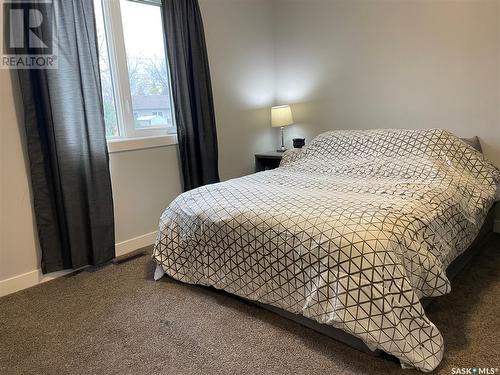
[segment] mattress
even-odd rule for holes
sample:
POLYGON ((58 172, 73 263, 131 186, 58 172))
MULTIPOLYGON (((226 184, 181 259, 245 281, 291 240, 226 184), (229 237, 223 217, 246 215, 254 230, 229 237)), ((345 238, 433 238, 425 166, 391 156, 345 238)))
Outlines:
POLYGON ((493 203, 500 175, 500 171, 480 153, 444 129, 417 130, 332 131, 319 135, 304 149, 285 152, 280 168, 199 188, 180 195, 162 214, 153 256, 165 273, 182 282, 215 287, 245 298, 274 306, 338 328, 363 340, 369 348, 382 350, 399 358, 402 367, 430 371, 440 363, 443 355, 443 338, 437 327, 428 319, 420 302, 421 297, 441 296, 451 291, 445 271, 447 266, 472 243, 493 203))

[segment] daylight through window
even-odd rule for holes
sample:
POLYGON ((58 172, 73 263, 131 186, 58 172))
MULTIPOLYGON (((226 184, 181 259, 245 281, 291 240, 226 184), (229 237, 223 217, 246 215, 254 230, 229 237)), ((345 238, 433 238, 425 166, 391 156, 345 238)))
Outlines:
POLYGON ((128 137, 137 137, 172 134, 176 132, 172 101, 168 62, 166 56, 161 8, 153 1, 141 1, 122 0, 118 1, 104 0, 94 0, 97 26, 100 70, 107 138, 128 137))

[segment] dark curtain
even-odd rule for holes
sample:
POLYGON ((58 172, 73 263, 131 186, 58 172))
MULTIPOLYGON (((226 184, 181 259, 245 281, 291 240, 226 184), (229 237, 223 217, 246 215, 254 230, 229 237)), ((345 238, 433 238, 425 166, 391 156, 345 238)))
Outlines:
MULTIPOLYGON (((100 265, 114 258, 114 228, 113 205, 100 83, 93 1, 69 0, 53 0, 51 11, 56 27, 58 69, 22 70, 18 72, 24 107, 25 125, 36 221, 42 253, 42 271, 46 273, 65 269, 78 268, 85 265, 100 265)), ((51 22, 43 22, 39 35, 50 35, 51 22)))
POLYGON ((168 54, 175 112, 184 185, 186 191, 206 184, 219 182, 216 126, 208 59, 205 41, 203 23, 197 0, 164 0, 163 3, 166 40, 166 46, 168 54))

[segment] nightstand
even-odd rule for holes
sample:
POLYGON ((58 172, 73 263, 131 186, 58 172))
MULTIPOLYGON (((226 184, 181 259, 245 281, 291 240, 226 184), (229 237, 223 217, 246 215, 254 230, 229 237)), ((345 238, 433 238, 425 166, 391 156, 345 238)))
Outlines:
POLYGON ((259 172, 276 168, 278 167, 281 161, 284 152, 271 151, 273 152, 259 153, 261 154, 255 154, 255 164, 256 172, 259 172))

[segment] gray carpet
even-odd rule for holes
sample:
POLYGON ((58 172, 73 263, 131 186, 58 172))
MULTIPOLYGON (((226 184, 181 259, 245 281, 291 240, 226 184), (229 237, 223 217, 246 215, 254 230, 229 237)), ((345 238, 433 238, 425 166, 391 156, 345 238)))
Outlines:
MULTIPOLYGON (((159 282, 151 281, 151 262, 147 255, 127 262, 56 280, 0 299, 0 374, 365 374, 418 373, 399 369, 398 364, 364 354, 260 308, 207 288, 184 285, 166 278, 159 282)), ((452 294, 437 299, 428 309, 428 316, 439 327, 446 340, 445 358, 435 373, 450 374, 452 367, 500 367, 500 309, 500 235, 496 235, 458 278, 454 281, 452 294)))

